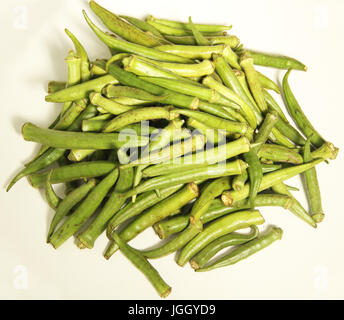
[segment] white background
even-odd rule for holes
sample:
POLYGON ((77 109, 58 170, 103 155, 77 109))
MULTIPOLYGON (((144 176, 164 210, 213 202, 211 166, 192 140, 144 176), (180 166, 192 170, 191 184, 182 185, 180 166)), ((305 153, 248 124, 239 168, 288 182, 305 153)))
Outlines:
MULTIPOLYGON (((11 0, 1 2, 0 25, 1 31, 1 94, 0 141, 1 145, 0 170, 0 299, 158 299, 154 290, 139 272, 119 253, 107 261, 101 255, 107 242, 104 235, 97 241, 94 249, 81 251, 70 240, 57 251, 45 243, 47 228, 53 213, 48 207, 41 193, 30 187, 25 179, 16 184, 9 194, 5 192, 5 186, 18 170, 38 150, 36 145, 23 141, 20 134, 21 125, 28 120, 40 126, 46 126, 54 119, 60 108, 59 104, 49 104, 44 101, 47 81, 66 79, 65 55, 72 45, 63 30, 67 26, 85 46, 91 59, 108 56, 108 51, 90 30, 83 19, 81 10, 85 8, 96 23, 103 27, 91 12, 86 1, 11 0)), ((100 4, 117 13, 143 18, 147 14, 184 21, 191 15, 194 22, 234 24, 231 33, 236 34, 247 47, 289 55, 298 58, 308 66, 308 72, 293 72, 290 77, 291 86, 303 109, 324 137, 339 147, 343 148, 343 73, 343 26, 344 1, 340 0, 288 1, 265 0, 255 1, 220 0, 204 1, 175 0, 171 1, 111 1, 99 0, 100 4)), ((176 265, 172 256, 153 262, 167 282, 173 287, 170 299, 283 299, 332 299, 343 298, 344 243, 343 238, 344 213, 341 203, 343 199, 342 149, 336 161, 319 165, 318 173, 326 218, 315 231, 286 211, 279 209, 261 209, 268 223, 281 226, 284 231, 283 239, 260 253, 231 267, 207 273, 196 273, 188 266, 182 268, 176 265)), ((131 243, 142 248, 158 241, 153 232, 148 231, 131 243)), ((276 80, 281 78, 285 72, 259 68, 276 80)), ((302 190, 295 195, 307 206, 302 190)), ((289 182, 299 186, 299 178, 289 182)))

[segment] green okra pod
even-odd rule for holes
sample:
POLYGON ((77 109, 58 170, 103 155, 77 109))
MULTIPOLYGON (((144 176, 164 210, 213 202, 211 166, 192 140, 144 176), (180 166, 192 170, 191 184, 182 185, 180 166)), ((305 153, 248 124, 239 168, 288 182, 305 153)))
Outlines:
POLYGON ((267 110, 267 106, 264 95, 262 86, 259 80, 258 74, 253 65, 253 59, 248 52, 246 52, 241 56, 240 60, 240 64, 241 66, 244 70, 250 89, 255 100, 257 104, 261 111, 262 112, 266 112, 267 110))
POLYGON ((50 238, 50 242, 56 250, 60 246, 69 238, 76 232, 81 228, 94 212, 100 205, 103 200, 108 192, 115 183, 118 177, 118 170, 117 168, 112 171, 98 184, 92 189, 85 199, 72 215, 69 216, 65 221, 50 238))
POLYGON ((216 260, 205 266, 196 270, 196 272, 203 272, 212 270, 216 268, 228 266, 236 263, 267 247, 277 240, 281 240, 283 232, 282 229, 276 227, 272 227, 269 231, 254 239, 240 246, 232 251, 227 255, 221 258, 216 260))
POLYGON ((293 58, 291 58, 286 56, 264 53, 251 50, 248 50, 250 53, 254 61, 254 64, 264 66, 276 68, 281 69, 292 69, 304 71, 307 71, 307 67, 302 63, 293 58))
POLYGON ((62 81, 57 81, 51 80, 53 81, 49 81, 48 86, 48 94, 54 93, 63 89, 66 87, 66 82, 62 81))
POLYGON ((193 23, 190 15, 189 17, 188 26, 190 30, 191 30, 194 37, 196 41, 197 45, 201 46, 210 45, 210 44, 206 38, 205 37, 197 28, 193 23))
POLYGON ((170 79, 157 77, 153 77, 141 76, 140 78, 144 80, 160 86, 169 90, 175 91, 184 94, 200 98, 207 101, 211 103, 215 103, 230 107, 234 109, 240 109, 237 105, 215 91, 215 90, 199 86, 200 85, 180 81, 176 79, 170 79))
POLYGON ((115 131, 130 124, 131 124, 146 120, 163 119, 172 120, 178 116, 176 113, 172 113, 170 107, 145 107, 143 108, 139 108, 132 110, 126 112, 121 114, 112 120, 107 124, 103 130, 106 133, 115 131))
POLYGON ((80 57, 80 63, 81 81, 86 81, 90 79, 91 75, 90 70, 90 66, 88 56, 86 51, 82 45, 76 37, 67 29, 65 29, 66 34, 67 34, 74 44, 77 55, 80 57))
POLYGON ((126 200, 127 199, 126 192, 132 188, 133 178, 133 168, 128 168, 126 169, 120 169, 118 179, 114 188, 102 209, 93 221, 88 225, 86 229, 81 232, 77 237, 80 243, 84 246, 91 249, 93 247, 96 240, 102 233, 106 228, 109 221, 120 209, 126 200))
MULTIPOLYGON (((213 63, 209 60, 205 59, 198 63, 191 63, 187 64, 166 62, 149 59, 142 57, 138 57, 138 59, 143 60, 160 68, 165 69, 178 75, 184 77, 191 78, 195 77, 199 77, 212 74, 214 71, 214 67, 213 63)), ((132 63, 133 58, 132 57, 131 62, 132 63)), ((123 64, 126 66, 126 63, 123 64)))
POLYGON ((176 110, 172 110, 171 113, 176 113, 190 117, 195 119, 215 129, 222 129, 229 133, 237 133, 241 135, 246 136, 246 135, 251 136, 252 130, 247 123, 243 123, 224 119, 208 114, 204 112, 184 109, 178 109, 176 110))
POLYGON ((223 164, 216 164, 204 167, 191 169, 187 171, 177 172, 149 179, 139 185, 130 191, 130 195, 133 195, 148 191, 162 188, 166 187, 190 182, 200 180, 214 178, 239 174, 245 169, 247 168, 247 164, 239 159, 234 161, 223 164))
POLYGON ((51 170, 48 175, 45 186, 45 191, 46 199, 49 205, 52 209, 56 209, 61 201, 61 198, 58 197, 55 192, 53 188, 52 189, 51 178, 53 170, 51 170))
MULTIPOLYGON (((123 240, 127 242, 131 240, 139 234, 155 223, 163 219, 172 214, 190 201, 198 196, 198 188, 195 183, 191 182, 179 191, 167 198, 158 203, 146 211, 127 226, 120 232, 120 235, 123 240)), ((116 251, 114 247, 111 252, 113 253, 116 251)))
POLYGON ((112 114, 117 115, 124 113, 135 108, 134 106, 129 106, 123 105, 111 100, 104 97, 99 93, 95 92, 90 94, 90 99, 91 103, 95 105, 112 114))
MULTIPOLYGON (((283 168, 267 174, 263 175, 263 176, 258 192, 262 191, 267 189, 274 185, 284 181, 293 177, 313 167, 318 164, 325 160, 320 158, 309 163, 305 164, 298 165, 291 167, 287 168, 283 168)), ((225 204, 231 205, 237 201, 247 198, 249 194, 250 184, 246 183, 243 189, 239 191, 225 191, 222 195, 222 199, 225 204)))
POLYGON ((260 149, 258 153, 259 158, 263 158, 274 161, 275 162, 279 162, 295 164, 301 164, 303 163, 303 159, 301 155, 296 151, 292 149, 287 148, 283 146, 272 144, 265 144, 260 147, 260 149))
POLYGON ((87 98, 90 93, 94 91, 99 92, 101 91, 103 87, 109 84, 115 84, 119 82, 111 75, 108 74, 103 76, 69 87, 54 93, 48 95, 44 98, 48 102, 65 102, 77 100, 87 98))
POLYGON ((250 226, 251 230, 248 234, 244 234, 233 232, 229 234, 223 236, 217 239, 210 243, 197 254, 190 262, 191 267, 196 270, 203 267, 205 264, 221 250, 230 246, 235 246, 243 244, 254 239, 258 236, 259 232, 258 228, 255 226, 250 226))
POLYGON ((176 192, 183 186, 180 185, 169 187, 161 189, 159 198, 154 191, 149 191, 138 196, 135 202, 130 202, 123 208, 115 214, 113 218, 109 222, 107 228, 107 235, 109 239, 112 239, 111 236, 117 226, 131 218, 132 218, 140 214, 145 210, 148 209, 176 192))
POLYGON ((223 85, 214 79, 214 78, 207 76, 202 81, 203 84, 216 91, 228 99, 234 102, 240 106, 242 114, 253 129, 257 128, 257 120, 255 116, 254 112, 248 104, 233 91, 229 88, 223 85))
POLYGON ((302 206, 300 202, 292 195, 287 186, 282 182, 279 183, 272 186, 272 190, 277 193, 289 196, 291 200, 291 202, 288 209, 295 215, 308 224, 314 228, 318 227, 311 217, 302 206))
POLYGON ((132 43, 122 40, 116 38, 101 31, 97 26, 93 24, 84 11, 83 12, 86 21, 90 27, 100 40, 106 44, 109 48, 117 50, 121 52, 126 52, 140 55, 145 56, 149 58, 157 60, 175 62, 188 63, 192 62, 192 60, 179 56, 165 52, 162 52, 156 49, 157 47, 153 48, 149 48, 145 46, 138 44, 132 43))
POLYGON ((279 94, 280 94, 280 89, 276 83, 263 74, 258 71, 257 70, 258 78, 263 88, 266 89, 272 90, 279 94))
POLYGON ((317 147, 319 147, 325 143, 325 141, 314 128, 302 110, 297 101, 290 88, 288 81, 291 69, 284 75, 283 84, 283 91, 286 104, 288 110, 293 119, 301 131, 307 138, 311 138, 311 142, 317 147))
POLYGON ((187 155, 181 158, 179 162, 175 161, 175 162, 164 163, 153 166, 146 168, 143 172, 143 176, 147 177, 151 177, 168 174, 179 171, 187 171, 191 169, 203 167, 215 164, 216 163, 221 164, 221 162, 234 157, 238 155, 250 151, 250 145, 249 141, 245 136, 234 141, 229 142, 226 144, 222 144, 214 148, 213 148, 198 152, 197 154, 187 155))
MULTIPOLYGON (((317 223, 321 222, 324 218, 324 212, 323 212, 321 196, 317 175, 316 168, 311 168, 302 174, 305 182, 306 192, 309 204, 310 214, 314 221, 317 223)), ((308 139, 305 145, 304 150, 303 159, 305 163, 314 160, 310 151, 310 139, 308 139)))
POLYGON ((132 25, 124 21, 115 14, 109 11, 102 7, 94 1, 90 1, 89 4, 91 8, 108 28, 117 35, 126 40, 130 42, 142 45, 149 47, 154 47, 162 43, 157 38, 150 35, 144 32, 132 25))
MULTIPOLYGON (((208 32, 212 33, 217 32, 222 32, 228 30, 230 30, 232 26, 223 25, 207 24, 195 24, 195 26, 199 31, 204 32, 208 32)), ((149 19, 156 21, 158 23, 176 28, 187 30, 191 30, 190 25, 187 23, 180 22, 166 19, 162 19, 156 18, 150 15, 149 19)))
MULTIPOLYGON (((53 184, 61 183, 85 178, 92 178, 102 176, 109 173, 110 171, 114 169, 117 165, 109 161, 93 161, 91 162, 85 162, 77 163, 55 168, 52 173, 50 181, 52 185, 53 184)), ((29 180, 33 187, 38 188, 45 184, 49 174, 49 171, 45 171, 30 175, 29 180)))
MULTIPOLYGON (((234 49, 235 48, 239 45, 240 41, 238 37, 231 35, 222 35, 218 36, 206 36, 206 38, 211 45, 221 44, 225 44, 230 46, 230 47, 234 49)), ((192 36, 175 36, 165 35, 164 37, 171 42, 175 44, 184 45, 195 45, 197 44, 195 38, 192 36)))
POLYGON ((114 234, 114 239, 121 251, 133 264, 134 266, 144 274, 156 290, 161 297, 164 298, 168 296, 171 291, 171 287, 163 280, 158 272, 146 259, 141 253, 136 250, 132 248, 115 233, 114 234))
POLYGON ((124 137, 120 138, 118 133, 98 133, 78 132, 62 131, 40 128, 30 123, 27 123, 23 125, 22 131, 23 137, 26 141, 31 141, 43 144, 54 148, 73 149, 110 149, 119 148, 124 145, 131 147, 141 145, 145 145, 148 141, 148 137, 139 137, 135 135, 127 135, 124 137))
MULTIPOLYGON (((229 207, 218 199, 215 199, 209 208, 201 217, 202 223, 205 224, 221 217, 240 210, 249 209, 249 206, 246 199, 241 200, 234 203, 233 207, 229 207)), ((294 203, 293 199, 286 195, 276 194, 258 194, 254 202, 255 207, 275 206, 283 208, 290 211, 295 215, 299 215, 300 210, 296 203, 294 203)), ((157 223, 154 227, 160 238, 164 239, 171 235, 179 232, 183 230, 188 226, 190 218, 190 214, 182 214, 169 218, 157 223)))
POLYGON ((126 20, 130 23, 143 31, 149 32, 160 39, 160 41, 165 41, 167 44, 168 42, 160 32, 154 27, 145 21, 137 18, 128 16, 120 15, 119 17, 126 20))
POLYGON ((197 235, 189 242, 186 245, 181 251, 178 257, 177 262, 180 266, 184 266, 190 259, 207 245, 216 239, 226 234, 228 234, 236 230, 248 227, 252 225, 257 225, 262 224, 266 221, 264 219, 258 210, 245 210, 243 211, 237 212, 221 218, 213 222, 205 227, 204 230, 197 235))
POLYGON ((201 221, 202 216, 207 210, 210 206, 213 200, 217 197, 222 194, 223 191, 228 189, 232 186, 229 177, 222 177, 212 181, 202 189, 200 197, 196 200, 192 207, 190 215, 190 224, 196 225, 196 228, 200 227, 202 229, 203 227, 201 221))
POLYGON ((96 185, 96 180, 91 178, 88 182, 73 190, 63 199, 59 205, 51 222, 50 225, 47 238, 47 242, 49 242, 51 236, 54 232, 56 228, 65 216, 69 213, 71 209, 81 201, 96 185))

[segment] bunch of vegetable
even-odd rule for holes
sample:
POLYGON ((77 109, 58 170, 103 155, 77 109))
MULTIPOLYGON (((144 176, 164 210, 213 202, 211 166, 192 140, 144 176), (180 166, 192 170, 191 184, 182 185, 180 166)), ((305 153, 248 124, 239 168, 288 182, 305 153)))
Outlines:
POLYGON ((144 21, 132 17, 115 15, 91 0, 89 6, 112 33, 102 31, 83 13, 87 23, 95 34, 111 50, 111 57, 90 62, 84 47, 69 30, 65 30, 75 47, 66 57, 68 76, 67 82, 49 81, 46 102, 62 102, 62 109, 56 120, 46 130, 27 122, 21 130, 25 140, 42 144, 39 153, 15 177, 9 185, 8 190, 21 178, 27 177, 34 188, 45 188, 47 202, 55 211, 46 240, 56 249, 75 234, 79 248, 92 248, 97 238, 105 231, 110 241, 104 256, 108 259, 119 249, 150 281, 161 297, 165 297, 172 291, 149 261, 178 251, 177 263, 183 267, 188 261, 198 273, 233 264, 261 250, 282 237, 282 229, 269 226, 262 232, 257 228, 266 221, 256 207, 274 206, 286 209, 313 228, 324 219, 315 165, 336 158, 338 150, 317 132, 301 109, 290 88, 288 81, 291 70, 307 70, 304 64, 292 58, 247 50, 236 36, 225 34, 232 27, 221 25, 194 24, 191 19, 186 23, 149 17, 144 21), (286 69, 282 88, 286 107, 297 128, 291 124, 268 90, 280 93, 280 88, 271 80, 256 70, 255 65, 286 69), (160 238, 165 240, 161 245, 149 250, 137 250, 127 243, 149 227, 153 227, 160 238), (283 182, 299 174, 303 176, 309 204, 308 212, 291 194, 292 188, 283 182), (65 195, 63 199, 54 192, 53 184, 65 184, 65 195), (227 247, 233 247, 218 259, 215 255, 227 247), (250 228, 250 233, 238 233, 237 230, 250 228))

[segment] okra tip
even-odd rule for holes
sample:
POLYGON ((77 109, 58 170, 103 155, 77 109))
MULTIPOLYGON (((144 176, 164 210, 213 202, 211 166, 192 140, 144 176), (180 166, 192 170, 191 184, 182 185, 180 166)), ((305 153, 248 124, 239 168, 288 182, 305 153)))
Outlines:
POLYGON ((198 263, 196 261, 192 259, 191 261, 190 259, 190 265, 195 271, 199 269, 200 267, 198 263))

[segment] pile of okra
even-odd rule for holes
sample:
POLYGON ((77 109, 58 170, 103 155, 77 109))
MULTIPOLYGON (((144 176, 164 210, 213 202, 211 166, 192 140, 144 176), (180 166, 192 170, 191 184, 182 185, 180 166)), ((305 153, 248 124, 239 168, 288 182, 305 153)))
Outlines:
POLYGON ((27 177, 34 188, 45 188, 46 201, 55 211, 46 240, 56 249, 74 234, 78 247, 91 249, 99 236, 104 232, 110 241, 104 255, 107 260, 119 249, 148 279, 161 297, 166 297, 172 290, 149 261, 177 252, 177 265, 184 266, 189 262, 194 271, 201 272, 231 265, 254 254, 282 237, 282 230, 276 226, 258 227, 266 222, 257 208, 267 206, 281 207, 293 214, 301 222, 315 228, 324 218, 315 165, 337 158, 338 149, 319 134, 303 112, 291 90, 288 80, 291 70, 306 71, 306 66, 293 58, 247 50, 238 37, 225 33, 232 27, 223 25, 194 24, 191 19, 185 23, 148 16, 145 20, 114 14, 91 0, 89 6, 108 30, 104 31, 94 24, 84 11, 84 17, 91 30, 111 52, 111 58, 90 61, 84 48, 74 34, 65 29, 75 48, 69 51, 65 60, 68 72, 67 82, 51 81, 48 85, 47 102, 62 103, 61 113, 47 129, 26 122, 22 128, 23 139, 41 144, 39 152, 15 177, 9 185, 8 190, 21 178, 27 177), (164 242, 144 250, 134 248, 127 243, 151 226, 164 242), (285 180, 301 174, 308 201, 307 210, 291 193, 295 188, 285 184, 285 180), (255 65, 287 70, 281 87, 255 69, 255 65), (286 109, 296 126, 291 124, 271 94, 283 94, 286 109), (53 188, 53 184, 65 184, 65 191, 62 199, 53 188))

